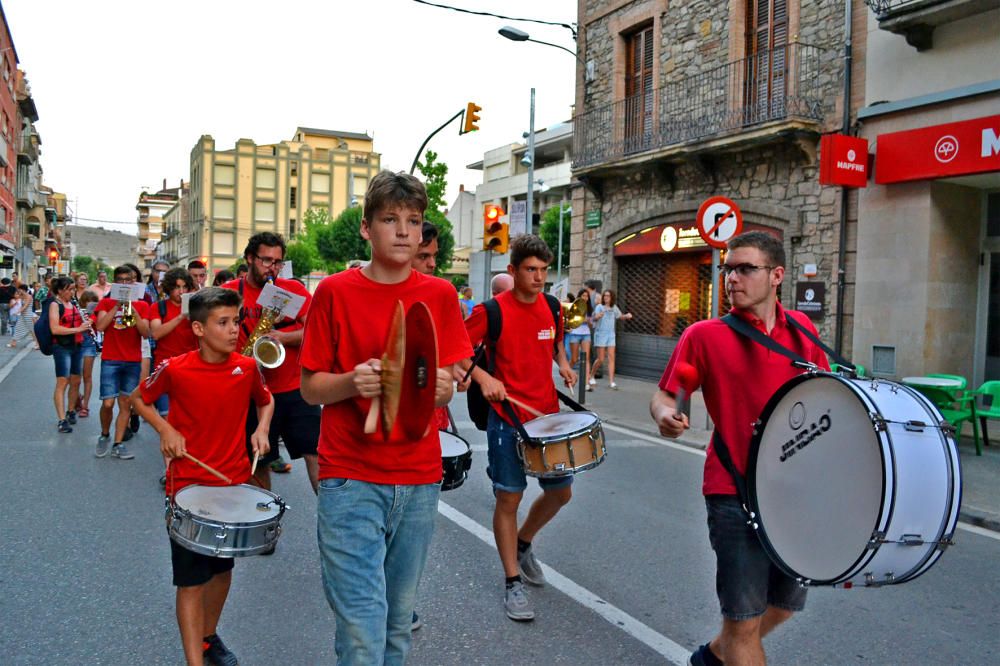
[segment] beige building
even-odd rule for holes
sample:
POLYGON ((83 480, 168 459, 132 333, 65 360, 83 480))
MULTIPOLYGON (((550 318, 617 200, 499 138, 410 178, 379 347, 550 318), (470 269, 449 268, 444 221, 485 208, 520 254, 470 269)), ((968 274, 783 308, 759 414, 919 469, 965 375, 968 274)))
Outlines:
POLYGON ((290 239, 301 227, 303 216, 311 208, 327 208, 334 217, 354 203, 361 203, 369 181, 380 170, 380 156, 373 151, 373 139, 366 134, 298 127, 291 139, 275 144, 257 144, 249 139, 240 139, 232 150, 217 150, 212 136, 203 135, 191 152, 191 190, 190 219, 186 240, 188 257, 203 259, 213 271, 228 267, 240 257, 249 237, 258 232, 273 231, 290 239))
POLYGON ((141 192, 136 207, 138 213, 137 222, 137 234, 138 242, 136 248, 137 265, 142 269, 151 268, 154 261, 159 258, 161 239, 164 229, 164 220, 166 213, 174 207, 180 200, 183 192, 188 191, 182 179, 180 187, 168 188, 165 178, 162 189, 155 193, 141 192))
POLYGON ((856 359, 879 374, 898 377, 931 373, 960 374, 973 383, 1000 379, 1000 73, 1000 3, 995 0, 868 0, 865 104, 858 114, 862 134, 874 156, 874 180, 860 192, 857 250, 856 321, 852 331, 856 359))

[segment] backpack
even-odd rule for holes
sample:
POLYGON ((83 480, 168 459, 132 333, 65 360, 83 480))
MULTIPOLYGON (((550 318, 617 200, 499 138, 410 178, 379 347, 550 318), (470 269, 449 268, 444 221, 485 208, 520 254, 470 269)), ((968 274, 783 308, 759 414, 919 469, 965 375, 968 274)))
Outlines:
MULTIPOLYGON (((492 375, 495 368, 494 350, 502 330, 502 316, 500 306, 494 298, 483 302, 487 317, 487 336, 481 343, 474 358, 476 365, 492 375)), ((489 401, 485 399, 477 382, 472 381, 467 391, 467 404, 469 415, 478 430, 486 431, 489 413, 492 408, 489 401)), ((560 328, 561 312, 561 307, 557 298, 549 294, 543 294, 550 308, 557 332, 560 328)), ((558 342, 554 340, 553 353, 557 351, 558 342)))
MULTIPOLYGON (((34 324, 34 333, 40 350, 43 355, 51 356, 53 352, 54 337, 49 324, 49 306, 55 299, 49 298, 43 301, 41 315, 34 324)), ((62 318, 65 309, 63 305, 59 302, 59 318, 62 318)))

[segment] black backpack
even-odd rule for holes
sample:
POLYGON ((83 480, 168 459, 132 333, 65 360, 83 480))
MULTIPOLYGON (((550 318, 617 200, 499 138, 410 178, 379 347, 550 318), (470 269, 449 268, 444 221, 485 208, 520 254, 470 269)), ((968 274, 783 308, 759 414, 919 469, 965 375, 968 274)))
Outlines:
MULTIPOLYGON (((492 375, 495 369, 495 355, 494 351, 502 330, 502 316, 500 307, 494 298, 483 302, 487 317, 487 336, 481 343, 474 357, 476 365, 492 375)), ((479 430, 486 431, 489 413, 492 408, 489 401, 485 399, 477 382, 472 381, 467 391, 467 405, 470 418, 479 430)), ((549 294, 543 294, 550 308, 557 332, 560 328, 561 307, 557 298, 549 294)), ((554 340, 553 352, 555 353, 558 343, 554 340)))
MULTIPOLYGON (((43 355, 51 356, 53 352, 54 337, 49 322, 49 314, 50 304, 56 299, 52 298, 48 298, 43 302, 41 313, 38 319, 34 324, 34 333, 38 343, 39 349, 43 355)), ((64 306, 60 303, 58 303, 60 320, 64 313, 64 306)))

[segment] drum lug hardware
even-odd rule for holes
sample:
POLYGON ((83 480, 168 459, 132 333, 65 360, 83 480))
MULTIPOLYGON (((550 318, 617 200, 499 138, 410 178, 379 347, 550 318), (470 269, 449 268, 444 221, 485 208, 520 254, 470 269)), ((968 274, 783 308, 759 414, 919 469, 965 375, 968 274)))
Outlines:
POLYGON ((935 542, 937 546, 937 550, 944 551, 949 547, 954 545, 953 534, 951 535, 947 535, 943 537, 939 540, 935 542))
POLYGON ((865 583, 867 585, 873 585, 875 581, 874 575, 870 572, 866 572, 864 575, 865 583))
POLYGON ((919 546, 924 544, 925 542, 919 534, 903 534, 896 543, 906 546, 919 546))
POLYGON ((887 543, 886 534, 884 531, 875 531, 872 535, 868 542, 867 549, 876 549, 883 544, 887 543))
POLYGON ((943 432, 948 435, 954 436, 957 431, 953 425, 946 421, 941 421, 938 427, 943 432))
POLYGON ((926 427, 928 427, 926 423, 916 420, 910 420, 903 423, 905 431, 914 432, 923 432, 926 427))
POLYGON ((870 388, 873 392, 877 392, 879 387, 880 383, 878 378, 873 378, 870 384, 870 388))
POLYGON ((751 424, 753 435, 757 435, 761 433, 759 433, 759 427, 761 426, 761 422, 759 419, 754 421, 751 424))
POLYGON ((888 422, 878 414, 874 412, 869 412, 869 417, 872 422, 873 427, 875 432, 883 432, 887 431, 888 427, 888 422))
POLYGON ((896 395, 899 391, 899 387, 897 385, 893 384, 891 385, 890 386, 890 392, 896 395))

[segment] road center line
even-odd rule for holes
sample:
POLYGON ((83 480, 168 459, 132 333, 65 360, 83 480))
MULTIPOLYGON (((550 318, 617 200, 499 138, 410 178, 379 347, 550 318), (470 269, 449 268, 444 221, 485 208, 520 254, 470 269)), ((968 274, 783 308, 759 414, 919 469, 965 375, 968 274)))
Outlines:
MULTIPOLYGON (((663 635, 564 576, 549 566, 542 563, 543 571, 551 586, 602 617, 611 624, 635 638, 678 666, 686 663, 691 651, 663 635)), ((439 513, 492 547, 495 547, 493 532, 443 501, 439 501, 438 508, 439 513)))
POLYGON ((4 366, 0 371, 0 383, 2 383, 21 360, 24 357, 33 350, 33 341, 29 340, 27 342, 27 346, 20 350, 15 357, 4 366))

